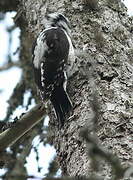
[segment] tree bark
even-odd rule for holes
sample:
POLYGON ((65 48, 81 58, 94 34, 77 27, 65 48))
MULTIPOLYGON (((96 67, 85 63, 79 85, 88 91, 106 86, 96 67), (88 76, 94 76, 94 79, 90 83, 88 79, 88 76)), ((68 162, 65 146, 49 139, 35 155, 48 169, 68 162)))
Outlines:
POLYGON ((74 105, 74 117, 70 118, 65 124, 64 128, 60 130, 56 127, 53 128, 54 145, 57 151, 59 162, 63 173, 72 176, 86 175, 90 172, 89 168, 90 164, 86 151, 86 143, 78 136, 82 128, 87 127, 93 132, 93 111, 91 103, 93 97, 93 93, 96 92, 97 98, 97 102, 99 103, 100 109, 97 128, 97 134, 99 138, 99 143, 108 150, 110 150, 118 156, 123 164, 127 166, 133 161, 132 156, 132 120, 133 114, 132 109, 133 93, 132 95, 133 87, 133 75, 132 58, 133 36, 131 32, 131 19, 127 16, 125 7, 121 1, 99 1, 97 10, 93 11, 83 8, 81 2, 68 2, 62 1, 58 2, 54 0, 47 3, 43 3, 40 1, 35 2, 31 0, 26 1, 24 0, 22 4, 28 20, 28 26, 29 32, 34 32, 34 34, 38 33, 41 29, 43 27, 44 17, 46 10, 53 11, 57 10, 64 13, 70 20, 72 24, 73 40, 77 50, 78 48, 83 56, 84 57, 77 57, 75 63, 72 76, 69 81, 68 90, 74 105), (86 50, 83 51, 84 47, 86 50))
MULTIPOLYGON (((77 55, 72 72, 72 74, 68 81, 68 90, 74 106, 74 116, 68 119, 62 129, 58 130, 56 123, 53 126, 53 116, 51 116, 51 135, 53 139, 53 143, 57 151, 58 160, 61 168, 64 175, 75 176, 88 175, 92 171, 91 160, 91 155, 88 159, 87 149, 89 148, 85 141, 83 141, 80 135, 79 136, 81 129, 88 128, 89 135, 96 134, 98 138, 99 145, 104 147, 107 151, 112 152, 118 156, 122 164, 126 167, 130 166, 133 161, 132 151, 133 143, 132 141, 133 137, 133 113, 132 109, 133 99, 133 64, 132 60, 133 54, 133 41, 132 28, 133 26, 132 19, 127 16, 126 8, 121 1, 107 0, 99 0, 99 1, 95 10, 80 1, 55 1, 57 0, 45 1, 23 0, 21 3, 21 8, 28 25, 23 28, 33 35, 34 39, 44 26, 44 18, 46 11, 59 11, 64 13, 69 18, 72 25, 72 33, 77 55)), ((105 176, 107 180, 110 176, 110 169, 104 161, 100 161, 103 172, 98 173, 105 176)))

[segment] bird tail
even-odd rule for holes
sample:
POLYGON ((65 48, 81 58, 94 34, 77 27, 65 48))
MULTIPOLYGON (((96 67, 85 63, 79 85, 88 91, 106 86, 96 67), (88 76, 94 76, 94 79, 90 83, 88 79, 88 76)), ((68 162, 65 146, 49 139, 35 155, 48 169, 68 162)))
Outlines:
POLYGON ((60 87, 54 88, 56 89, 52 92, 51 101, 54 107, 57 118, 60 124, 60 126, 63 126, 64 124, 65 119, 69 116, 70 116, 70 114, 72 111, 72 104, 70 99, 67 93, 64 89, 63 86, 58 86, 60 87))

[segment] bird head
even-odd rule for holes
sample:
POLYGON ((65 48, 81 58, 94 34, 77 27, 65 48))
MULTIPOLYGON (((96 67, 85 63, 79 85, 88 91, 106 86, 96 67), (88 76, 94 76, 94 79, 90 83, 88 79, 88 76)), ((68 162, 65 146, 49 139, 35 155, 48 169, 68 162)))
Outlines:
POLYGON ((46 14, 46 18, 45 27, 48 28, 55 27, 60 28, 64 30, 70 35, 71 33, 70 26, 70 22, 69 21, 63 14, 59 13, 52 13, 47 15, 46 14))

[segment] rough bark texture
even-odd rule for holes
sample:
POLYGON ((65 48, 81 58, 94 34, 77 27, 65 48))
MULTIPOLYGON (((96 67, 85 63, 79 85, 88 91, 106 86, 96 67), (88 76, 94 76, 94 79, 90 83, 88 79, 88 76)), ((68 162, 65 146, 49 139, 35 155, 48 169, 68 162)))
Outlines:
MULTIPOLYGON (((132 33, 133 29, 133 24, 132 19, 127 16, 125 7, 121 1, 107 0, 100 0, 95 10, 91 8, 82 6, 82 1, 75 0, 77 1, 54 0, 46 1, 40 0, 36 1, 32 0, 22 0, 20 6, 24 14, 24 16, 28 24, 24 29, 34 36, 42 29, 46 10, 63 12, 70 20, 72 25, 72 31, 73 39, 76 49, 80 49, 77 54, 81 55, 76 58, 74 68, 68 84, 68 91, 74 105, 74 116, 67 121, 62 129, 58 130, 57 126, 52 127, 52 136, 54 145, 57 151, 58 159, 63 173, 72 176, 88 175, 91 171, 90 166, 90 161, 87 155, 87 149, 86 144, 79 135, 82 128, 86 127, 93 132, 94 128, 92 103, 95 92, 100 108, 96 133, 99 139, 99 144, 119 157, 123 165, 128 166, 133 163, 133 140, 133 110, 132 112, 133 104, 133 37, 132 33)), ((107 180, 111 174, 108 166, 103 162, 104 175, 107 180)))
MULTIPOLYGON (((92 121, 93 113, 91 103, 93 91, 97 91, 97 96, 100 107, 100 115, 98 121, 98 125, 97 134, 99 138, 99 143, 107 149, 110 150, 118 156, 123 164, 127 166, 133 162, 132 152, 133 144, 132 140, 133 114, 132 108, 133 100, 133 66, 132 68, 133 60, 133 42, 132 27, 133 29, 132 19, 127 16, 125 6, 119 1, 99 1, 97 10, 93 11, 82 7, 82 3, 78 1, 71 2, 62 0, 58 2, 55 0, 44 2, 42 1, 22 0, 22 7, 26 14, 26 19, 28 19, 28 31, 34 33, 34 36, 43 26, 43 20, 46 10, 63 12, 71 21, 73 29, 73 40, 77 50, 79 48, 84 55, 83 57, 77 57, 75 63, 75 69, 73 69, 73 74, 69 82, 68 90, 74 105, 74 112, 75 116, 66 122, 65 127, 60 131, 56 128, 54 128, 53 136, 54 140, 53 141, 57 151, 58 157, 63 173, 72 176, 87 175, 89 172, 89 166, 90 162, 88 159, 86 152, 86 146, 79 136, 79 132, 84 126, 92 129, 92 121), (83 51, 84 47, 86 50, 86 55, 83 51)), ((109 174, 106 169, 106 178, 108 178, 109 174)))

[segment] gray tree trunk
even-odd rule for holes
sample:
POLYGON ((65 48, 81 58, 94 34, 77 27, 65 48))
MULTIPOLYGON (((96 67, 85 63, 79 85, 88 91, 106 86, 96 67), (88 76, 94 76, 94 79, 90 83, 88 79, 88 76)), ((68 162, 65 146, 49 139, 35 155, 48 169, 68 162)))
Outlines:
MULTIPOLYGON (((133 26, 132 19, 127 16, 127 10, 121 1, 105 0, 94 1, 91 5, 89 1, 58 1, 54 0, 46 1, 22 0, 20 2, 19 9, 21 16, 25 19, 25 23, 22 24, 24 31, 28 31, 29 36, 33 40, 43 27, 44 23, 44 18, 46 11, 59 11, 64 13, 69 19, 72 25, 72 36, 76 51, 76 58, 71 76, 68 83, 68 90, 74 106, 74 116, 67 120, 64 127, 60 131, 55 123, 53 125, 53 115, 50 120, 51 128, 51 137, 54 145, 57 151, 58 160, 61 168, 64 175, 73 176, 89 175, 93 170, 91 162, 92 156, 88 156, 88 150, 92 144, 88 145, 79 135, 82 129, 87 128, 89 136, 95 135, 100 147, 102 147, 118 156, 124 167, 130 166, 133 162, 133 78, 133 26)), ((99 174, 104 175, 105 179, 109 179, 111 172, 110 168, 105 162, 100 160, 100 170, 99 174)), ((24 79, 29 86, 27 79, 24 79)), ((29 57, 26 61, 30 61, 29 57)))

